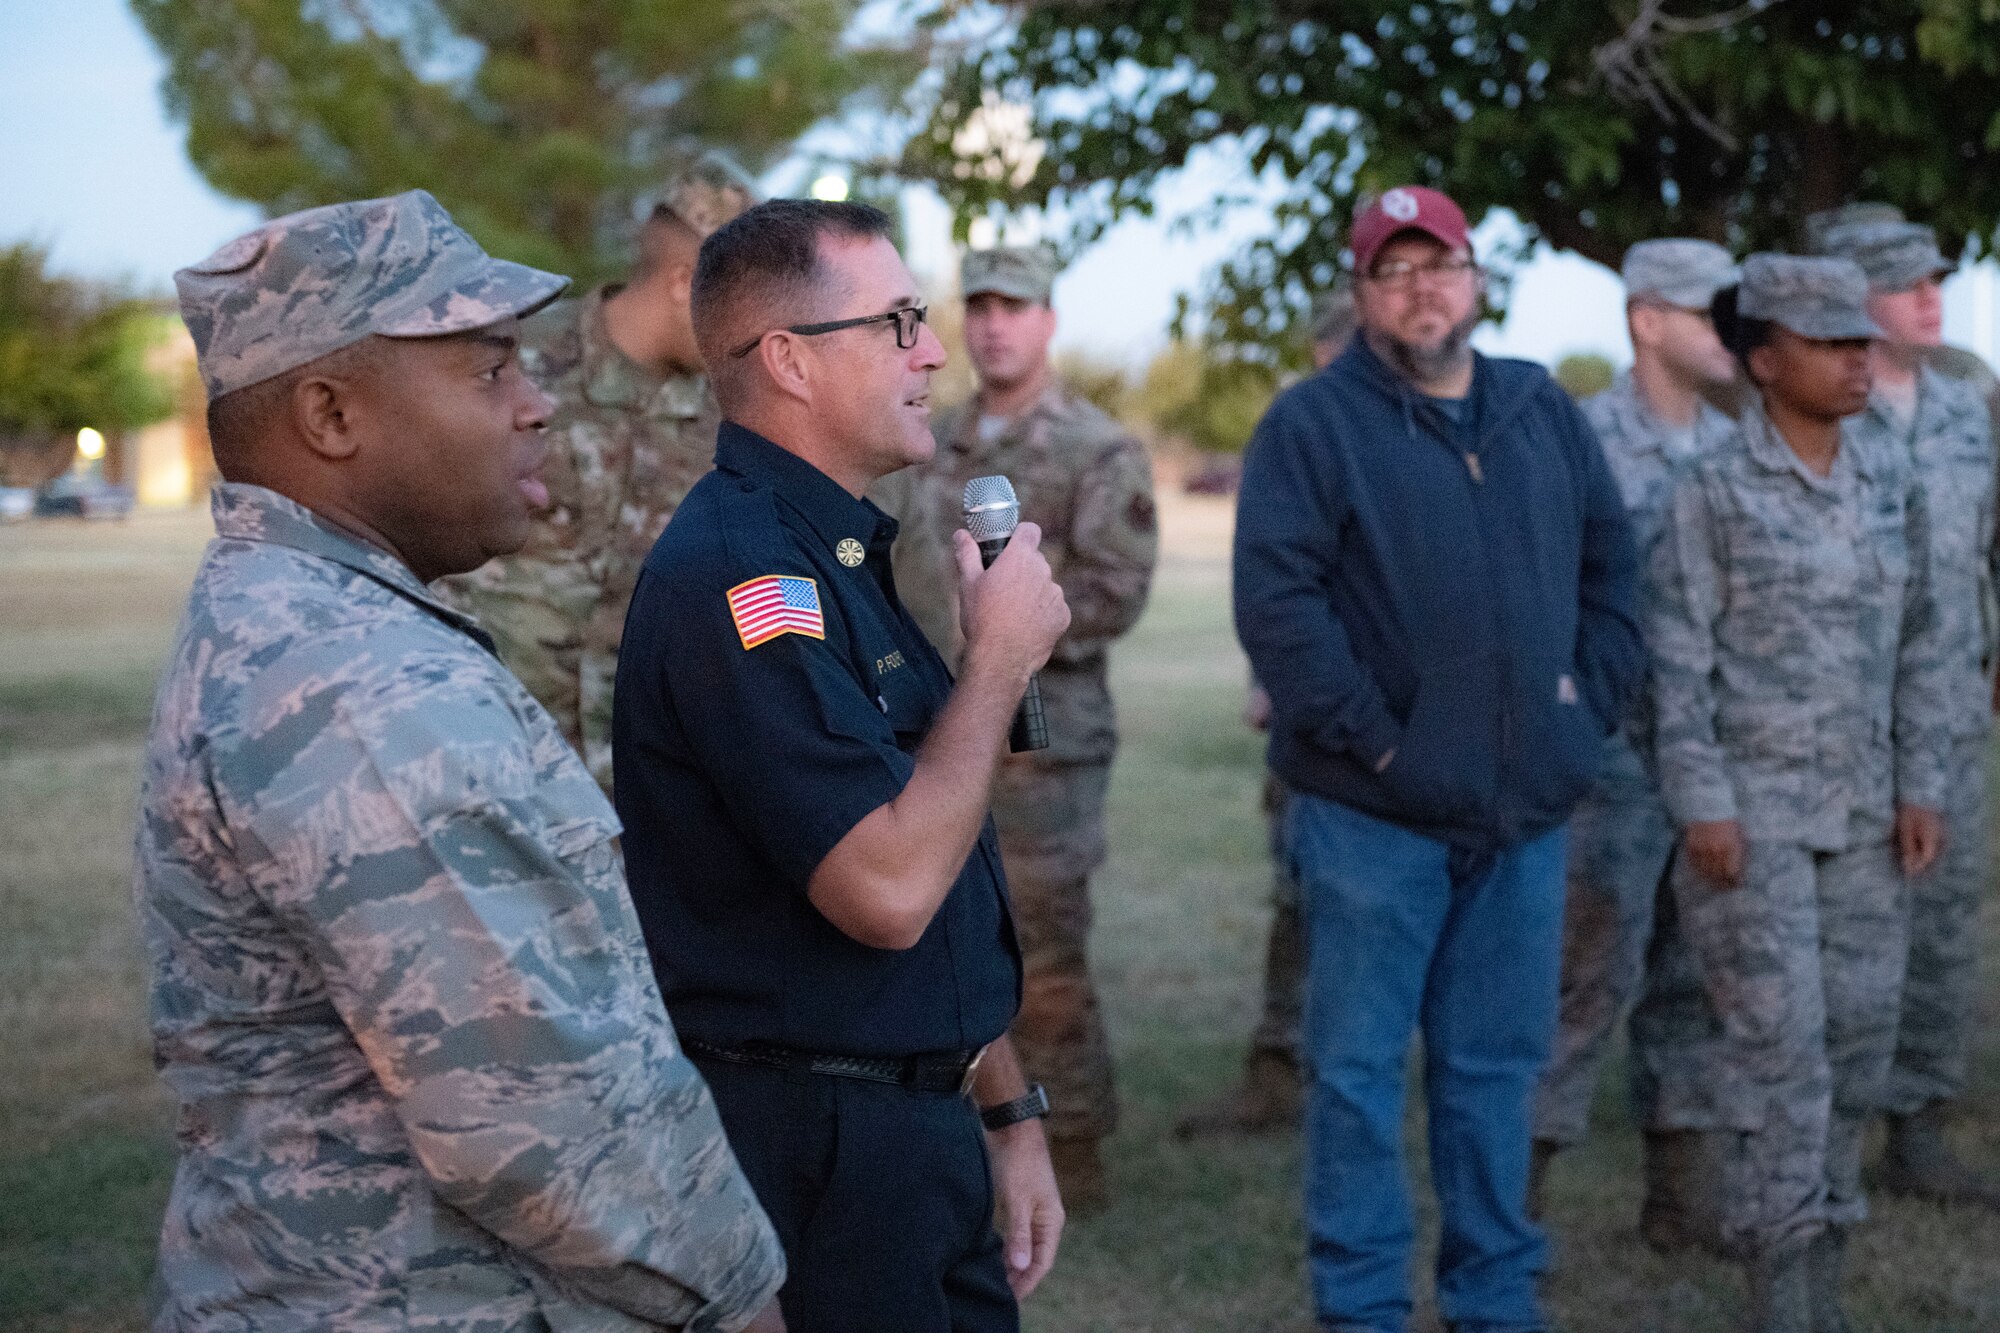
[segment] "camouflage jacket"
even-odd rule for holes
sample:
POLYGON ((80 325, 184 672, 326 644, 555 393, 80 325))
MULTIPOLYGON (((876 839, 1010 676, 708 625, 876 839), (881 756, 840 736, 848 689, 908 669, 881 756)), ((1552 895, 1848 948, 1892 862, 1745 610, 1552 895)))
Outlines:
POLYGON ((548 716, 492 656, 468 621, 437 603, 400 562, 262 487, 224 484, 214 494, 215 527, 159 693, 145 767, 137 844, 136 901, 149 961, 155 1060, 180 1103, 180 1159, 160 1241, 158 1329, 737 1329, 769 1298, 783 1276, 777 1241, 731 1153, 705 1083, 680 1052, 654 980, 614 844, 616 817, 548 716))
POLYGON ((1950 676, 1951 734, 1960 739, 1983 735, 1990 727, 1992 711, 1991 673, 1996 647, 1995 453, 1989 413, 1974 387, 1927 367, 1920 370, 1914 416, 1903 422, 1877 397, 1857 420, 1867 443, 1898 463, 1913 465, 1926 495, 1936 600, 1950 676))
MULTIPOLYGON (((1651 553, 1659 540, 1673 488, 1690 465, 1726 440, 1735 427, 1730 418, 1704 401, 1689 433, 1672 431, 1649 409, 1630 370, 1620 374, 1609 389, 1581 402, 1580 408, 1599 438, 1627 510, 1639 556, 1642 585, 1651 567, 1651 553)), ((1649 792, 1653 784, 1646 770, 1652 736, 1651 689, 1638 690, 1624 726, 1606 741, 1600 789, 1632 787, 1649 792)))
POLYGON ((1835 851, 1886 837, 1896 802, 1940 808, 1946 780, 1944 657, 1930 571, 1928 523, 1921 489, 1861 443, 1857 424, 1847 421, 1831 474, 1823 479, 1806 469, 1754 403, 1730 440, 1696 463, 1674 492, 1645 594, 1657 711, 1656 755, 1663 799, 1677 823, 1738 819, 1748 837, 1835 851))
POLYGON ((885 478, 874 493, 878 503, 902 523, 893 558, 899 595, 948 662, 956 663, 963 649, 951 533, 963 525, 962 495, 965 482, 981 475, 1008 475, 1020 500, 1020 519, 1042 527, 1042 549, 1067 599, 1072 622, 1039 678, 1052 744, 1035 757, 1042 763, 1108 763, 1116 748, 1116 720, 1106 678, 1106 654, 1111 643, 1135 624, 1146 602, 1159 545, 1150 458, 1131 435, 1093 404, 1052 384, 1038 401, 991 438, 982 440, 976 400, 943 413, 935 427, 940 447, 932 461, 885 478))
MULTIPOLYGON (((523 366, 557 402, 549 424, 549 454, 541 474, 551 496, 523 550, 442 584, 448 602, 490 620, 506 614, 506 601, 480 597, 482 590, 539 601, 574 628, 574 649, 582 656, 579 717, 570 717, 561 705, 557 717, 603 784, 609 787, 610 688, 625 615, 641 564, 680 501, 712 464, 719 413, 703 376, 662 376, 633 362, 610 340, 603 305, 616 289, 602 287, 577 300, 560 301, 524 325, 523 366)), ((503 645, 513 640, 507 626, 493 626, 503 645)))

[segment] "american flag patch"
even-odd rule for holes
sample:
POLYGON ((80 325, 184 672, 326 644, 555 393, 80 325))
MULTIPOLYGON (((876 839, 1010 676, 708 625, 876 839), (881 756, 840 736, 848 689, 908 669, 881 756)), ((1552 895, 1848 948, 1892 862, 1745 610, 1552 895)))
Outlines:
POLYGON ((747 650, 787 633, 796 633, 819 639, 825 639, 822 609, 815 581, 809 577, 766 575, 738 585, 726 594, 731 614, 743 646, 747 650))

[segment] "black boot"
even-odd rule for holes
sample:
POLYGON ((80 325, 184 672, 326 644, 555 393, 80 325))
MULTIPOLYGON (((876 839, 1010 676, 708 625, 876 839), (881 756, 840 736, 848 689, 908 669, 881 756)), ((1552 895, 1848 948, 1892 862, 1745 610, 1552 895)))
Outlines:
POLYGON ((1812 1272, 1808 1245, 1794 1245, 1782 1251, 1759 1253, 1748 1262, 1749 1294, 1746 1333, 1815 1333, 1811 1278, 1812 1272))
POLYGON ((1641 1236, 1649 1247, 1661 1255, 1698 1251, 1729 1258, 1720 1231, 1722 1135, 1694 1130, 1648 1131, 1644 1135, 1644 1168, 1645 1190, 1639 1225, 1641 1236))
POLYGON ((1967 1165, 1952 1152, 1943 1134, 1947 1104, 1935 1101, 1911 1116, 1888 1116, 1888 1134, 1878 1183, 1886 1193, 1946 1204, 1973 1204, 2000 1211, 2000 1181, 1967 1165))
POLYGON ((1537 1138, 1532 1141, 1526 1200, 1526 1213, 1530 1220, 1539 1223, 1543 1220, 1547 1174, 1550 1165, 1562 1146, 1550 1140, 1537 1138))
POLYGON ((1845 1227, 1831 1226, 1814 1239, 1808 1252, 1812 1311, 1812 1333, 1853 1333, 1853 1327, 1846 1318, 1840 1297, 1848 1232, 1845 1227))

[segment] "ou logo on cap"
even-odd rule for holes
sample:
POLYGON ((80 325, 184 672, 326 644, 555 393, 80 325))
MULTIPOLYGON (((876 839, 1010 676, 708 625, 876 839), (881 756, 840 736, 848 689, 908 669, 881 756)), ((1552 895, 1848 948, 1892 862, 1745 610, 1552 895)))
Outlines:
POLYGON ((1415 196, 1407 190, 1400 188, 1389 190, 1382 196, 1381 205, 1383 213, 1390 218, 1399 222, 1410 222, 1419 215, 1419 203, 1415 196))

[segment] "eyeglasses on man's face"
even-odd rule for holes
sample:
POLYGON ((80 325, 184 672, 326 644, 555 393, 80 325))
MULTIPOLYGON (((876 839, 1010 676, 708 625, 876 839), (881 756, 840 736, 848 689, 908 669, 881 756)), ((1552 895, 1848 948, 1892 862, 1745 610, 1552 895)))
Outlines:
POLYGON ((1393 288, 1409 288, 1422 278, 1442 281, 1456 279, 1471 272, 1477 266, 1472 258, 1465 255, 1448 255, 1423 263, 1400 259, 1385 261, 1373 267, 1367 275, 1370 280, 1382 286, 1393 288))
POLYGON ((920 327, 927 322, 928 306, 914 305, 898 308, 881 314, 824 322, 785 327, 781 330, 768 330, 745 343, 730 354, 734 357, 744 357, 772 332, 782 331, 801 336, 814 336, 879 323, 892 323, 895 329, 896 347, 906 351, 916 345, 920 327))

